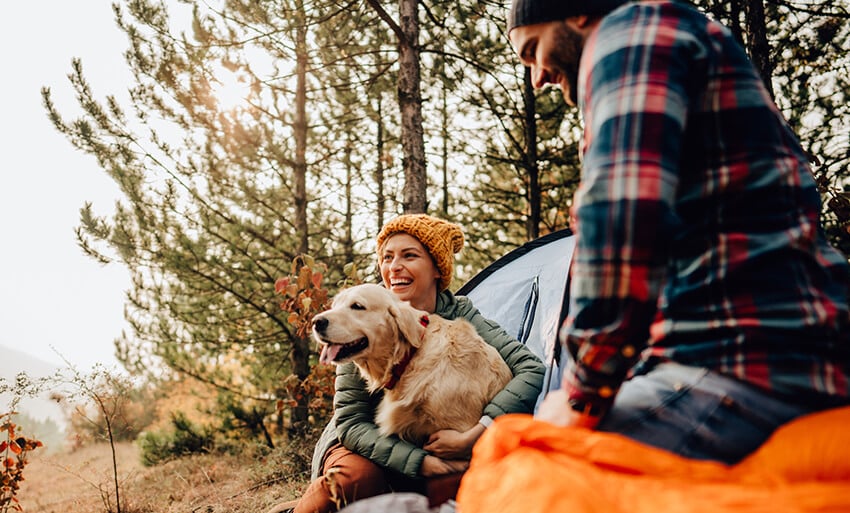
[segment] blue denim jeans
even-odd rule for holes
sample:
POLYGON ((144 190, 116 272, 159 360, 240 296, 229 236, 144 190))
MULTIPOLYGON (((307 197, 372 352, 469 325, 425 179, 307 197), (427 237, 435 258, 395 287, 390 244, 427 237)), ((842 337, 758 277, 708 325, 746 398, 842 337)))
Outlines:
POLYGON ((739 461, 759 447, 777 427, 797 417, 814 410, 803 405, 786 403, 742 382, 703 368, 685 366, 673 363, 664 363, 658 365, 646 374, 635 377, 623 384, 612 408, 598 426, 597 430, 620 433, 641 442, 670 451, 689 458, 715 460, 731 464, 739 461))

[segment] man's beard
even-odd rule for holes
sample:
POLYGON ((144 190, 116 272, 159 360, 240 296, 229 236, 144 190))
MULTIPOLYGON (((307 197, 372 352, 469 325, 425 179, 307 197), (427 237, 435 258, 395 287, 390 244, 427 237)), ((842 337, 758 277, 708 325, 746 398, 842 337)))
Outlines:
POLYGON ((572 106, 578 105, 578 71, 583 48, 583 36, 571 29, 566 23, 562 23, 561 29, 556 32, 554 47, 558 50, 550 56, 552 63, 558 68, 558 72, 566 79, 568 86, 565 92, 562 83, 561 88, 565 96, 565 101, 572 106))

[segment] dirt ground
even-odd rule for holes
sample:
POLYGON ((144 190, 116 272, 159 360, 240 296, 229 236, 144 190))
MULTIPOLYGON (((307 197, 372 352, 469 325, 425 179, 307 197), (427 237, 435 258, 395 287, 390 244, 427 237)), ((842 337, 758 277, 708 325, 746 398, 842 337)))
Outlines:
MULTIPOLYGON (((212 455, 192 456, 149 468, 141 466, 137 447, 130 443, 121 443, 115 448, 118 465, 120 513, 263 513, 275 504, 296 498, 307 483, 304 475, 289 476, 275 470, 286 466, 272 456, 261 458, 212 455)), ((97 513, 118 512, 112 466, 112 453, 107 443, 88 446, 73 452, 58 454, 39 454, 37 450, 32 453, 24 473, 25 479, 17 496, 25 513, 97 513)))
MULTIPOLYGON (((28 466, 24 470, 25 481, 21 483, 18 498, 25 512, 34 513, 84 512, 105 511, 101 490, 105 493, 114 489, 111 452, 107 444, 95 444, 70 453, 48 454, 36 449, 30 454, 28 466)), ((119 475, 125 481, 131 479, 142 470, 136 447, 129 443, 122 443, 116 447, 116 459, 118 463, 119 475)), ((109 495, 114 502, 114 491, 109 495)))

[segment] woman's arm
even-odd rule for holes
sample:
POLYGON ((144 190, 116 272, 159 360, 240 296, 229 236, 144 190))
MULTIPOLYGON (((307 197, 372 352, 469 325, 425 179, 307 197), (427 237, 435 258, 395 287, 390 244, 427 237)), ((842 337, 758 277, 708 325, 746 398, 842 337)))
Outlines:
POLYGON ((480 422, 467 431, 441 430, 432 434, 424 447, 430 453, 447 460, 467 460, 471 457, 472 447, 494 417, 507 413, 532 413, 541 390, 545 372, 545 365, 528 348, 509 335, 501 326, 483 317, 467 297, 455 297, 446 291, 438 302, 438 314, 451 319, 463 318, 470 322, 482 338, 497 350, 512 372, 513 377, 503 390, 498 393, 485 408, 480 422))
POLYGON ((484 415, 492 419, 507 413, 532 413, 542 388, 545 372, 545 364, 526 346, 507 333, 500 325, 484 317, 467 297, 459 297, 457 314, 471 322, 481 337, 497 350, 512 372, 513 377, 503 390, 498 393, 484 409, 484 415))
POLYGON ((371 395, 367 390, 365 382, 354 364, 348 363, 338 367, 335 384, 334 407, 336 411, 336 429, 337 437, 346 448, 369 459, 379 465, 396 471, 410 477, 418 477, 422 475, 439 474, 443 465, 441 461, 429 461, 427 465, 422 465, 428 452, 395 436, 385 436, 380 433, 374 418, 375 408, 380 399, 380 394, 371 395))

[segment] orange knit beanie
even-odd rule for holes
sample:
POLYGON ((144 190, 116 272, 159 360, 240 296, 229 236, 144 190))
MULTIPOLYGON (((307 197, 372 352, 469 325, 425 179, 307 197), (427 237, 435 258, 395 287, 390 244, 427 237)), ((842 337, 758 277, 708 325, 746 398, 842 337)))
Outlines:
POLYGON ((451 282, 454 274, 453 263, 453 255, 462 249, 464 242, 464 238, 461 228, 456 224, 424 214, 406 214, 396 217, 384 225, 377 238, 377 249, 379 256, 385 241, 392 235, 398 233, 407 233, 421 242, 432 256, 441 275, 439 287, 440 291, 447 289, 451 282))

